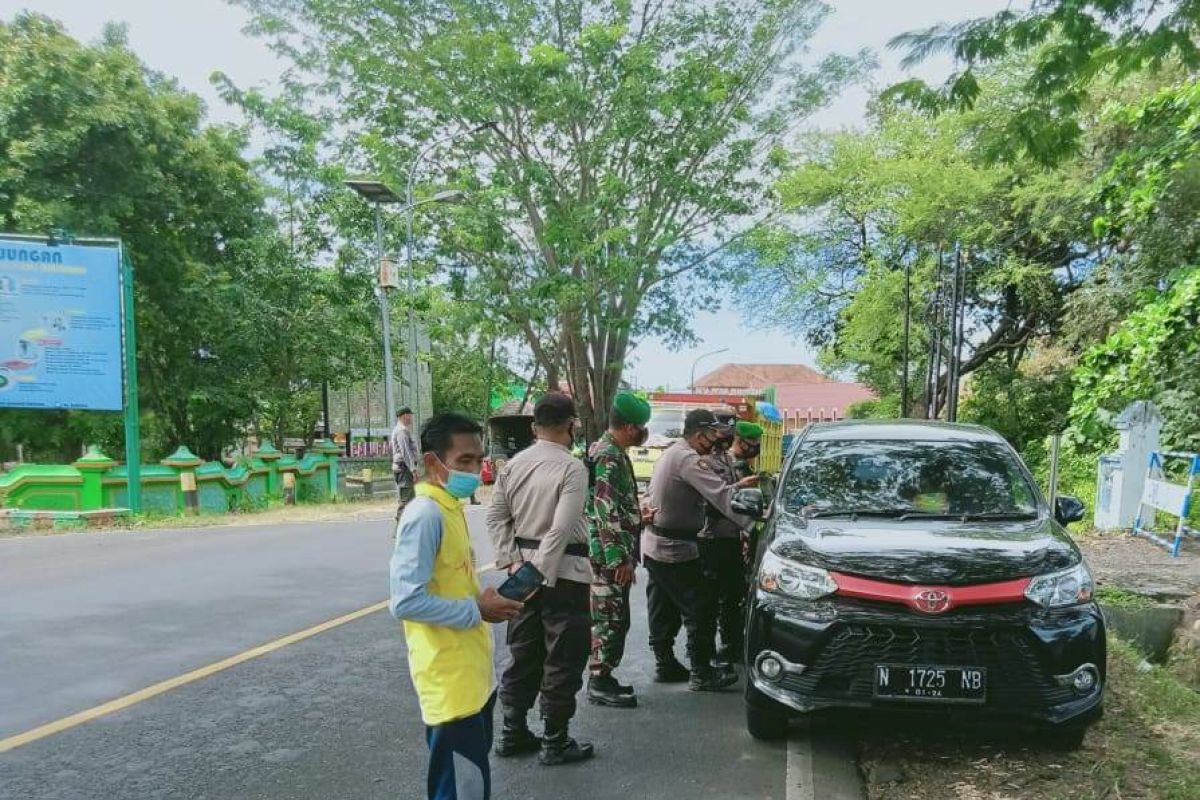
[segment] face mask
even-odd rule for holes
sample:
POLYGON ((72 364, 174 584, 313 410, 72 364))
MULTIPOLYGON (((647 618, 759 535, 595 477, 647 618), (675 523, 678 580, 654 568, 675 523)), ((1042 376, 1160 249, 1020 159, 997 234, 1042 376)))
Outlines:
POLYGON ((644 427, 639 427, 634 441, 635 446, 640 446, 646 443, 649 437, 649 433, 648 429, 644 427))
POLYGON ((439 459, 439 463, 446 469, 448 475, 443 487, 450 495, 458 499, 468 499, 477 491, 481 483, 481 474, 450 469, 439 459))
POLYGON ((742 451, 745 458, 749 459, 757 457, 760 453, 761 449, 761 445, 755 445, 743 444, 742 451))

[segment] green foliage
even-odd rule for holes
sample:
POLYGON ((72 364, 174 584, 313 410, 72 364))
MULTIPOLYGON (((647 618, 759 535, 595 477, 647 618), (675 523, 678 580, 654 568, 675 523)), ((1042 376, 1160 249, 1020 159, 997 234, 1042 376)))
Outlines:
POLYGON ((878 399, 859 401, 850 405, 846 410, 846 419, 895 419, 900 417, 900 404, 898 395, 889 395, 878 399))
MULTIPOLYGON (((910 273, 911 313, 909 385, 913 414, 927 407, 925 381, 935 329, 932 323, 939 279, 949 288, 954 261, 961 257, 965 277, 966 341, 958 370, 965 377, 993 362, 1018 363, 1040 338, 1056 332, 1071 296, 1085 280, 1080 261, 1092 256, 1090 230, 1080 209, 1088 202, 1089 188, 1072 167, 1050 174, 1027 161, 1000 165, 987 159, 983 139, 1009 102, 989 102, 972 111, 946 114, 931 119, 881 103, 867 131, 812 135, 798 155, 798 163, 776 185, 784 213, 792 216, 790 226, 780 225, 749 243, 752 265, 743 269, 740 302, 761 323, 804 334, 822 349, 821 364, 831 370, 847 370, 885 397, 902 393, 905 270, 910 273)), ((945 354, 938 377, 940 399, 945 400, 950 356, 945 354)), ((949 334, 942 325, 943 347, 949 347, 949 334)))
MULTIPOLYGON (((139 360, 143 407, 159 419, 165 440, 149 450, 150 458, 183 441, 198 445, 191 409, 196 396, 217 396, 225 391, 221 377, 208 363, 226 355, 220 334, 230 320, 218 292, 233 282, 232 251, 261 228, 261 189, 239 153, 245 142, 239 131, 202 126, 202 103, 163 77, 149 72, 126 47, 119 30, 111 29, 100 44, 85 47, 67 36, 59 25, 41 16, 23 14, 0 26, 0 152, 6 154, 0 172, 0 229, 37 234, 55 228, 82 234, 121 236, 135 265, 139 360)), ((30 428, 21 412, 2 412, 0 422, 10 441, 29 440, 38 455, 57 450, 59 458, 70 458, 92 437, 103 439, 115 457, 123 450, 108 424, 66 413, 40 415, 41 425, 30 428), (60 428, 48 436, 40 426, 60 428)))
POLYGON ((1043 462, 1044 442, 1048 436, 1065 428, 1067 413, 1072 399, 1072 380, 1069 370, 1051 370, 1036 372, 1011 366, 1006 361, 996 360, 974 373, 967 394, 962 403, 960 419, 989 427, 1004 436, 1015 448, 1024 453, 1031 467, 1043 462))
POLYGON ((634 340, 652 334, 677 343, 689 340, 692 312, 719 302, 714 255, 736 237, 735 217, 752 217, 763 203, 762 170, 767 169, 773 142, 858 73, 866 57, 829 56, 814 69, 804 68, 798 57, 828 10, 817 0, 716 0, 700 4, 679 0, 648 4, 591 0, 421 0, 383 3, 365 0, 241 0, 254 16, 254 29, 282 49, 326 96, 310 99, 337 108, 347 136, 341 150, 400 180, 420 144, 494 120, 497 128, 442 145, 417 190, 424 196, 439 181, 470 191, 468 204, 427 210, 419 231, 425 272, 451 266, 453 293, 480 308, 496 329, 520 343, 550 386, 568 381, 593 432, 602 424, 634 340))
POLYGON ((986 92, 980 79, 990 65, 1018 60, 1026 64, 1021 87, 1028 100, 1016 113, 1006 116, 997 127, 1004 146, 995 154, 1024 153, 1045 164, 1055 164, 1080 152, 1086 127, 1083 113, 1100 83, 1101 96, 1109 83, 1143 73, 1155 74, 1178 64, 1191 71, 1200 68, 1200 2, 1189 0, 1162 2, 1142 0, 1030 0, 1024 9, 1010 7, 994 15, 907 33, 893 39, 890 46, 908 51, 904 62, 908 67, 938 52, 951 54, 958 67, 939 88, 915 79, 890 88, 888 95, 930 112, 972 108, 986 92))
POLYGON ((1151 398, 1164 412, 1167 422, 1164 428, 1164 444, 1172 449, 1200 450, 1200 351, 1200 268, 1193 267, 1185 271, 1172 288, 1135 312, 1105 341, 1087 352, 1075 373, 1075 389, 1071 414, 1072 428, 1085 440, 1094 441, 1104 437, 1110 429, 1111 418, 1130 401, 1151 398))
MULTIPOLYGON (((210 459, 256 428, 279 441, 286 435, 309 435, 319 415, 319 384, 352 380, 377 361, 372 318, 359 310, 371 306, 369 278, 362 273, 328 270, 318 259, 331 247, 329 230, 344 226, 328 190, 341 176, 320 168, 316 155, 325 140, 326 121, 299 112, 294 92, 273 101, 223 85, 228 100, 239 102, 273 139, 256 170, 240 155, 247 142, 243 131, 204 125, 201 100, 140 63, 114 27, 98 45, 83 45, 67 36, 60 25, 40 16, 22 13, 0 31, 0 229, 36 234, 55 230, 122 237, 134 263, 144 454, 154 460, 182 444, 210 459)), ((20 443, 27 459, 61 461, 77 457, 83 444, 95 443, 118 459, 124 451, 119 417, 108 413, 0 411, 0 453, 11 458, 20 443)))

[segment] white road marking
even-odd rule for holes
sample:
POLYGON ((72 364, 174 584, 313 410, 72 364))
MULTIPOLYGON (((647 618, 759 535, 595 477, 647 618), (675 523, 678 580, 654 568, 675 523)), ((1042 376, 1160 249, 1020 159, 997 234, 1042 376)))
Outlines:
POLYGON ((816 800, 814 781, 812 745, 807 736, 799 737, 791 736, 787 743, 785 800, 816 800))

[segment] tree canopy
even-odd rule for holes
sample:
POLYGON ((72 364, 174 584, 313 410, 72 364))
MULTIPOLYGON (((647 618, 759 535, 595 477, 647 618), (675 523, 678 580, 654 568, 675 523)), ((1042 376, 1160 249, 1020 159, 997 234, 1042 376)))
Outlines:
POLYGON ((465 294, 520 338, 550 386, 569 384, 592 431, 602 424, 634 340, 645 335, 686 341, 692 310, 714 303, 715 255, 761 219, 764 169, 779 138, 856 74, 866 57, 832 56, 806 69, 800 56, 828 9, 814 0, 633 3, 586 0, 553 3, 542 0, 420 0, 416 2, 244 0, 255 17, 255 30, 269 38, 337 102, 349 138, 344 147, 386 175, 399 179, 416 148, 437 136, 495 121, 495 130, 460 139, 440 150, 423 180, 468 189, 469 203, 432 213, 422 237, 428 265, 460 268, 465 294))

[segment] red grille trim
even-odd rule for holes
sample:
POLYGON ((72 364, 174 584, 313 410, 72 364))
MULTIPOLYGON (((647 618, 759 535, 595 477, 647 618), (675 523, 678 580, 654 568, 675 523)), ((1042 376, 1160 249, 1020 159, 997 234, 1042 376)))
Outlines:
POLYGON ((958 607, 1019 602, 1025 600, 1025 591, 1032 580, 1028 577, 1005 581, 965 586, 955 586, 901 583, 860 577, 832 571, 831 576, 839 588, 835 594, 840 596, 901 604, 921 613, 933 615, 944 613, 958 607))

